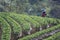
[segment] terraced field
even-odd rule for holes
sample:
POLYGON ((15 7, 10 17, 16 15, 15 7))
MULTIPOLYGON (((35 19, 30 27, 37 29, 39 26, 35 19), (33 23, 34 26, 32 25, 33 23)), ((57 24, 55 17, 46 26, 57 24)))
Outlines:
POLYGON ((22 14, 10 13, 0 13, 0 40, 60 40, 60 20, 59 19, 51 18, 44 17, 30 16, 22 14))

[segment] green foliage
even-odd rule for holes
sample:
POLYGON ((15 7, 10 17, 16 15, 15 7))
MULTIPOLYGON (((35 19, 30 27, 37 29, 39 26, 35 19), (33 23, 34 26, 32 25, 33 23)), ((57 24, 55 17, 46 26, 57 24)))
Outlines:
POLYGON ((14 33, 20 33, 22 30, 21 25, 20 27, 20 23, 19 25, 15 20, 8 16, 7 18, 6 16, 6 20, 11 24, 9 25, 13 26, 14 33))
POLYGON ((53 16, 57 18, 60 18, 59 12, 60 13, 60 1, 59 0, 0 0, 0 12, 16 12, 21 14, 21 13, 24 14, 27 13, 27 14, 31 14, 31 15, 39 15, 40 16, 39 14, 41 14, 42 13, 41 10, 42 8, 46 8, 46 12, 48 17, 53 17, 53 16), (28 10, 32 9, 31 11, 28 10), (59 7, 59 8, 56 8, 56 7, 59 7), (50 15, 50 14, 53 14, 53 15, 50 15), (57 13, 58 15, 56 15, 57 13), (54 13, 51 12, 54 12, 54 13), (56 12, 56 11, 58 11, 56 12), (55 16, 54 15, 55 14, 55 16))
POLYGON ((18 40, 31 40, 31 39, 39 36, 52 31, 60 28, 60 24, 58 25, 53 27, 43 30, 31 35, 29 35, 18 40))
POLYGON ((10 40, 11 34, 11 30, 10 26, 5 20, 5 18, 4 20, 1 16, 0 19, 0 20, 2 24, 2 39, 0 40, 10 40))
POLYGON ((27 22, 28 22, 29 25, 29 23, 33 25, 33 27, 37 27, 37 28, 43 25, 54 24, 59 24, 60 23, 59 20, 53 18, 49 18, 45 17, 44 18, 42 17, 32 16, 28 16, 23 14, 19 15, 21 14, 14 14, 13 12, 12 16, 10 13, 10 16, 16 20, 18 22, 21 24, 23 24, 27 22), (19 21, 20 21, 21 22, 19 22, 19 21), (57 23, 57 21, 58 21, 58 22, 57 23))
POLYGON ((3 8, 2 12, 4 10, 6 12, 14 12, 21 13, 25 13, 26 12, 28 14, 34 14, 35 15, 36 14, 37 16, 37 13, 42 13, 37 11, 39 10, 40 12, 43 7, 45 7, 43 8, 47 7, 48 3, 47 5, 48 1, 49 0, 2 0, 4 1, 1 0, 0 4, 2 5, 0 6, 3 6, 2 10, 3 8), (29 9, 32 9, 31 13, 30 11, 29 13, 29 9))
POLYGON ((57 20, 58 22, 58 20, 53 18, 49 18, 45 17, 43 19, 43 17, 31 16, 32 19, 38 22, 39 22, 39 24, 43 25, 52 24, 56 24, 54 23, 58 24, 57 20))
POLYGON ((59 36, 60 38, 60 32, 59 32, 43 40, 60 40, 59 36))
POLYGON ((40 27, 40 24, 36 21, 34 20, 30 17, 26 15, 24 16, 20 16, 23 18, 28 22, 34 26, 32 27, 40 27))
POLYGON ((4 12, 0 12, 0 16, 7 17, 9 14, 10 16, 10 13, 4 12))
POLYGON ((40 24, 42 25, 46 25, 50 23, 47 22, 47 18, 44 18, 35 16, 31 16, 32 19, 36 21, 40 24))
POLYGON ((50 12, 50 16, 52 16, 54 18, 60 18, 60 6, 58 5, 57 5, 53 8, 52 9, 50 12))
POLYGON ((30 23, 28 23, 28 22, 24 20, 24 18, 17 15, 13 15, 15 16, 10 16, 17 21, 21 26, 21 28, 23 28, 25 30, 29 30, 30 28, 30 23))
POLYGON ((31 26, 32 27, 33 26, 34 28, 38 28, 44 26, 44 25, 48 25, 48 24, 59 24, 59 25, 47 29, 44 29, 44 30, 35 33, 31 35, 29 35, 18 40, 31 40, 33 38, 37 37, 46 33, 51 32, 52 31, 60 28, 60 19, 55 19, 55 18, 47 18, 47 17, 37 17, 37 16, 29 16, 24 14, 8 13, 5 12, 5 13, 4 12, 0 13, 0 20, 2 24, 2 30, 4 31, 2 32, 2 40, 10 40, 11 37, 11 33, 12 31, 11 31, 13 29, 13 31, 14 33, 18 33, 19 34, 19 33, 22 33, 22 31, 29 31, 31 26), (11 28, 12 28, 12 29, 11 28))

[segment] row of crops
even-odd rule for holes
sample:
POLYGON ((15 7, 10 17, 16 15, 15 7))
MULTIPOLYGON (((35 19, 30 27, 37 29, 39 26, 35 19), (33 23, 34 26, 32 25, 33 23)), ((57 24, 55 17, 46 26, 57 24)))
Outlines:
MULTIPOLYGON (((51 18, 43 17, 45 18, 41 17, 33 16, 29 16, 22 14, 8 13, 10 14, 6 13, 2 13, 2 15, 0 12, 0 27, 2 30, 2 32, 0 34, 2 34, 0 39, 3 40, 32 40, 32 39, 42 35, 49 32, 60 29, 60 20, 59 19, 51 18)), ((49 37, 43 40, 53 39, 50 37, 55 37, 54 38, 54 39, 58 37, 58 36, 54 36, 56 37, 53 36, 49 37)), ((59 32, 55 34, 53 35, 59 34, 59 32)), ((58 38, 58 39, 59 39, 60 38, 58 38)))
POLYGON ((34 33, 36 34, 29 35, 20 39, 21 40, 31 40, 31 39, 39 36, 52 31, 55 30, 60 29, 60 24, 58 25, 47 29, 34 33))
POLYGON ((9 24, 1 17, 0 18, 0 27, 2 27, 2 33, 1 40, 10 40, 11 33, 11 29, 9 24))
POLYGON ((60 40, 60 32, 57 33, 43 40, 60 40))

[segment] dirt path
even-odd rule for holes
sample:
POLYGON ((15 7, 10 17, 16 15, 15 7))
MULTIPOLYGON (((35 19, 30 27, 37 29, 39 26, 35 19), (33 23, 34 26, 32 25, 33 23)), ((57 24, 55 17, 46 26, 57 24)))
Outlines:
POLYGON ((48 37, 53 35, 54 34, 58 32, 60 32, 60 29, 56 30, 55 30, 51 32, 47 33, 44 34, 36 38, 30 39, 33 40, 43 40, 44 38, 48 38, 48 37))

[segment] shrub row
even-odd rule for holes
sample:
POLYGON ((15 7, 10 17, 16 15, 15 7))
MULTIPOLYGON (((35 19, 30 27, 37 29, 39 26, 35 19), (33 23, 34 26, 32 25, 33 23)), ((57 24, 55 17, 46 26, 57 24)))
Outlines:
POLYGON ((0 16, 0 20, 2 25, 2 35, 1 40, 10 40, 11 36, 11 30, 10 26, 6 21, 6 20, 1 17, 0 16))
POLYGON ((31 39, 42 35, 46 33, 50 32, 54 30, 56 30, 60 28, 60 24, 58 25, 47 29, 34 33, 36 34, 29 35, 18 40, 31 40, 31 39))
POLYGON ((29 23, 26 21, 21 17, 17 16, 13 16, 12 18, 18 22, 21 26, 22 29, 23 27, 23 30, 29 30, 30 28, 30 23, 29 23))
POLYGON ((6 19, 10 25, 11 26, 12 26, 14 33, 20 33, 22 30, 21 25, 20 27, 20 23, 19 25, 15 20, 8 16, 9 17, 5 17, 5 21, 6 19))
POLYGON ((43 40, 60 40, 60 32, 57 33, 43 40))

